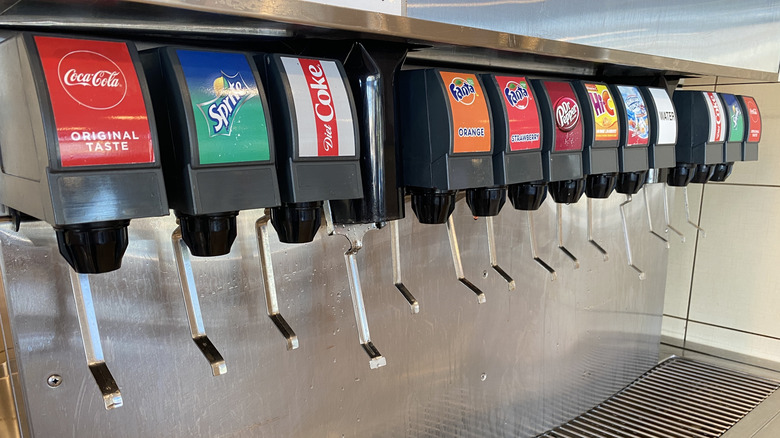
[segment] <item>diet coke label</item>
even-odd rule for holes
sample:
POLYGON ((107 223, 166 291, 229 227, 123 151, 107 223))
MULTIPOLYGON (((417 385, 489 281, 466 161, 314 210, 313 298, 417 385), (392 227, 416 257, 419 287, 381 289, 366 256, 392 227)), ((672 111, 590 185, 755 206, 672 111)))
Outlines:
POLYGON ((151 163, 155 161, 152 135, 144 96, 127 43, 37 36, 34 39, 45 78, 57 133, 59 157, 62 167, 122 164, 151 163))
POLYGON ((60 83, 68 95, 78 103, 88 108, 98 110, 107 110, 115 107, 123 101, 127 92, 127 80, 121 69, 107 56, 88 50, 76 50, 68 53, 60 59, 57 70, 60 83))
POLYGON ((331 156, 352 157, 356 156, 356 142, 352 109, 344 79, 335 61, 302 58, 282 57, 281 61, 291 89, 294 109, 297 123, 298 157, 324 157, 331 156))

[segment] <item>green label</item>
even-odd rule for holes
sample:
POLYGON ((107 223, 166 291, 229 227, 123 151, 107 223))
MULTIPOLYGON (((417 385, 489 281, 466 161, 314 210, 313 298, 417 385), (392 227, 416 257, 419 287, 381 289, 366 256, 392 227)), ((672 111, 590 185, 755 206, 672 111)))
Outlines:
POLYGON ((730 94, 721 94, 726 105, 727 112, 729 117, 729 135, 728 142, 743 142, 745 131, 745 121, 743 112, 741 106, 734 95, 730 94))
POLYGON ((199 161, 200 165, 264 161, 268 161, 270 157, 268 128, 266 124, 265 111, 258 92, 258 87, 246 57, 242 54, 177 50, 177 54, 185 77, 190 96, 196 127, 199 161))

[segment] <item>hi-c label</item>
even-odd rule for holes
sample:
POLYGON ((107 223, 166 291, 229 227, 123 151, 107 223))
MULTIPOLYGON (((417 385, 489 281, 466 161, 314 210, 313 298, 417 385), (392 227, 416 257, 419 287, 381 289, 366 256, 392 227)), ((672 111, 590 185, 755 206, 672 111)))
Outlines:
POLYGON ((152 163, 155 159, 151 132, 146 105, 135 67, 126 44, 119 42, 100 41, 36 36, 34 39, 42 66, 56 125, 60 163, 64 167, 123 164, 152 163))
POLYGON ((613 140, 618 140, 619 134, 618 119, 613 98, 606 85, 600 84, 596 84, 586 83, 585 85, 589 99, 589 103, 593 111, 595 127, 595 141, 613 140))
POLYGON ((259 89, 253 72, 245 55, 238 53, 226 53, 202 51, 177 50, 176 54, 179 60, 189 93, 196 130, 199 164, 216 164, 265 161, 270 159, 269 136, 263 103, 259 96, 259 89))
POLYGON ((491 150, 492 141, 490 121, 486 98, 479 82, 474 74, 446 72, 438 72, 446 88, 452 116, 453 136, 453 144, 452 153, 459 153, 487 152, 491 150))

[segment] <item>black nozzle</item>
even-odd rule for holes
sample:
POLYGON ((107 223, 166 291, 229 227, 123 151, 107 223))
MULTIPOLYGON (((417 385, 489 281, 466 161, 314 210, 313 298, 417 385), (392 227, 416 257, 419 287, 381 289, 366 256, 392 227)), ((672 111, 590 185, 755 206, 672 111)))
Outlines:
POLYGON ((569 204, 576 203, 581 198, 584 193, 585 185, 585 179, 583 178, 578 179, 550 182, 548 185, 551 196, 556 203, 562 203, 569 204))
POLYGON ((608 198, 615 188, 617 181, 617 173, 602 173, 604 174, 587 175, 585 182, 585 193, 587 197, 601 199, 608 198))
POLYGON ((436 189, 410 187, 408 189, 411 195, 411 202, 412 208, 419 222, 425 224, 441 224, 446 223, 455 208, 456 196, 457 191, 447 191, 436 189))
POLYGON ((729 162, 727 163, 720 163, 715 165, 713 173, 709 181, 721 182, 725 181, 730 175, 733 169, 734 162, 729 162))
POLYGON ((323 201, 313 201, 315 202, 283 203, 278 207, 271 208, 271 222, 278 235, 280 241, 284 243, 307 243, 312 241, 317 232, 320 227, 322 216, 321 210, 323 201))
POLYGON ((515 209, 519 210, 528 211, 538 210, 546 198, 547 194, 547 186, 546 182, 541 180, 527 183, 513 184, 508 186, 508 194, 510 201, 515 209))
POLYGON ((715 165, 707 164, 698 164, 695 169, 693 177, 691 181, 693 183, 703 184, 708 182, 712 177, 715 171, 715 165))
POLYGON ((618 174, 616 187, 616 191, 621 194, 632 195, 636 194, 644 184, 646 178, 647 170, 634 172, 623 172, 618 174))
POLYGON ((466 189, 466 202, 471 211, 473 216, 483 217, 488 216, 497 216, 505 203, 506 199, 506 187, 501 186, 497 187, 470 189, 466 189))
POLYGON ((680 187, 685 187, 692 181, 695 171, 695 165, 687 163, 677 163, 677 165, 669 170, 667 178, 667 183, 669 186, 680 187))
POLYGON ((76 272, 86 274, 94 274, 110 272, 120 268, 123 256, 128 245, 128 235, 127 228, 131 220, 112 221, 59 226, 55 226, 57 240, 60 253, 76 272))
POLYGON ((205 215, 190 215, 176 211, 175 213, 181 229, 182 239, 189 248, 192 255, 203 257, 218 256, 228 254, 237 235, 236 222, 237 211, 228 212, 205 215))

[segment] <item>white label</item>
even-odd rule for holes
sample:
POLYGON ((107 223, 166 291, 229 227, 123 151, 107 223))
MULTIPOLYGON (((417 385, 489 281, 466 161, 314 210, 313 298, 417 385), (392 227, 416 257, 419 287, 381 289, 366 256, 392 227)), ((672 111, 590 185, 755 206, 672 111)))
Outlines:
POLYGON ((648 87, 656 108, 658 124, 658 130, 657 145, 672 145, 676 143, 677 139, 677 118, 675 109, 671 99, 666 91, 660 88, 656 88, 648 87))
POLYGON ((352 111, 344 80, 335 61, 315 61, 320 67, 310 69, 309 73, 314 72, 321 76, 323 71, 326 82, 310 83, 298 58, 282 57, 281 59, 292 91, 294 111, 297 121, 298 157, 320 157, 332 154, 323 151, 329 150, 329 146, 336 144, 338 157, 354 157, 356 153, 356 138, 352 111), (333 142, 329 137, 334 120, 336 124, 337 141, 333 142), (314 99, 310 88, 317 88, 316 99, 314 99), (328 129, 323 133, 323 126, 328 129))

